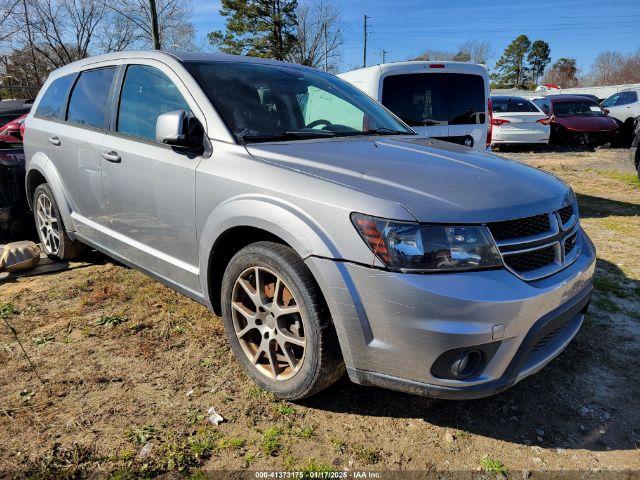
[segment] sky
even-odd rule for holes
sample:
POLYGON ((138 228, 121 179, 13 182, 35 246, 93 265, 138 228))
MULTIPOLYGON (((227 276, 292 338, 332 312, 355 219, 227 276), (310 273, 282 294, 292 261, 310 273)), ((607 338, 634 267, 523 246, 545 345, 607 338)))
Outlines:
MULTIPOLYGON (((609 50, 630 53, 640 49, 640 0, 447 0, 330 0, 341 12, 341 24, 344 40, 343 54, 339 66, 339 72, 362 67, 363 29, 363 15, 367 14, 369 27, 367 65, 381 63, 381 50, 387 50, 386 61, 406 60, 428 49, 454 51, 465 40, 486 40, 492 45, 493 53, 489 66, 495 63, 506 46, 519 34, 526 34, 531 40, 542 39, 550 43, 552 62, 561 57, 575 58, 582 73, 587 73, 599 53, 609 50)), ((193 19, 200 41, 204 41, 207 32, 218 29, 224 30, 225 18, 219 15, 219 0, 194 0, 193 19)))

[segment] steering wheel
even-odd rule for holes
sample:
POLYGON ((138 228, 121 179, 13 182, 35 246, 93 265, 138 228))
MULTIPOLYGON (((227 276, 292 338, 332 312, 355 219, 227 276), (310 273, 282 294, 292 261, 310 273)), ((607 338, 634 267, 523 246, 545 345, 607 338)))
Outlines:
POLYGON ((329 126, 333 125, 333 123, 327 120, 323 119, 318 119, 305 126, 305 128, 312 128, 321 125, 329 126))

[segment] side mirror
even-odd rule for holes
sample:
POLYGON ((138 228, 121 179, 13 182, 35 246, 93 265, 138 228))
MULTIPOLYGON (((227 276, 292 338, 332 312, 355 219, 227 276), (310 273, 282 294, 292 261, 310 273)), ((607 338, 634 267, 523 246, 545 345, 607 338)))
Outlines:
POLYGON ((185 110, 178 110, 176 111, 167 112, 158 116, 156 123, 156 140, 160 143, 178 146, 183 146, 186 138, 186 130, 185 126, 186 114, 185 110))
POLYGON ((610 112, 610 110, 606 108, 603 108, 603 110, 605 114, 609 114, 610 112))

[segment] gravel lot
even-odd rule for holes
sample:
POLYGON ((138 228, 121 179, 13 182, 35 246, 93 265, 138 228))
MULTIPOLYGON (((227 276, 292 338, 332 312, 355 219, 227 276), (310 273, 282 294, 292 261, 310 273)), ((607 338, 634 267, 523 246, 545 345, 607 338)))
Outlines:
POLYGON ((135 271, 123 267, 95 253, 85 257, 91 266, 0 284, 0 317, 13 327, 36 368, 37 377, 7 324, 0 324, 0 475, 28 474, 45 477, 113 474, 120 478, 167 473, 245 469, 458 471, 539 476, 541 471, 630 470, 640 473, 640 380, 638 374, 640 346, 640 189, 626 150, 602 149, 592 152, 522 152, 500 153, 553 173, 572 185, 578 194, 583 225, 599 249, 595 296, 584 326, 570 347, 544 370, 497 397, 474 401, 433 403, 424 398, 353 385, 346 378, 313 399, 300 403, 281 402, 256 388, 231 357, 220 320, 199 305, 135 271), (217 427, 206 419, 212 406, 226 420, 217 427))

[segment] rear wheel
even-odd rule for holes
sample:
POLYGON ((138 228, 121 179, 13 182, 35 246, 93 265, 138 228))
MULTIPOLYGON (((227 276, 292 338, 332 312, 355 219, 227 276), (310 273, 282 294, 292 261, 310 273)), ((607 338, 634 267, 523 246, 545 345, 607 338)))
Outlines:
POLYGON ((260 386, 280 398, 294 400, 311 396, 335 382, 344 373, 344 366, 330 315, 317 285, 306 265, 290 247, 271 242, 257 242, 244 248, 233 257, 226 269, 222 284, 222 309, 226 332, 235 355, 249 376, 260 386))
POLYGON ((50 257, 62 260, 72 259, 80 253, 83 248, 81 243, 73 240, 68 236, 61 218, 58 207, 52 192, 48 184, 44 183, 36 187, 33 197, 33 212, 38 235, 44 252, 50 257))

